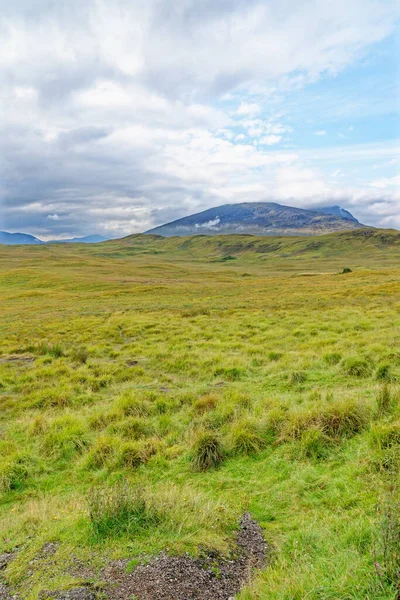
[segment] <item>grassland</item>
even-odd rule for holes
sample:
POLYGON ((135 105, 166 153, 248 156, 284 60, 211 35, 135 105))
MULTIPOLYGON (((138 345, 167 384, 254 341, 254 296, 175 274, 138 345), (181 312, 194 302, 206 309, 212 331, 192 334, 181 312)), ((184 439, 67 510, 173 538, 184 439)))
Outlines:
POLYGON ((240 596, 240 600, 394 599, 399 597, 399 501, 398 497, 400 430, 400 233, 363 230, 314 238, 254 238, 244 235, 167 239, 141 235, 93 246, 0 247, 0 552, 18 551, 3 575, 23 599, 37 599, 41 590, 61 588, 77 582, 77 565, 89 565, 94 571, 112 558, 137 557, 167 549, 170 553, 197 552, 200 545, 228 552, 239 515, 246 509, 260 522, 274 553, 270 564, 240 596), (55 544, 51 558, 42 550, 49 542, 55 544))

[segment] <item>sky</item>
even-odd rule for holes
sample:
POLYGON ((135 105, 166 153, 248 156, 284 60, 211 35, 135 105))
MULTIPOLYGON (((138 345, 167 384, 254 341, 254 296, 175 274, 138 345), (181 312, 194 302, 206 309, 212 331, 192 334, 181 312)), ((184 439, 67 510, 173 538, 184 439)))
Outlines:
POLYGON ((379 227, 400 229, 400 178, 399 125, 400 98, 399 53, 399 5, 396 0, 12 0, 0 0, 0 229, 12 232, 26 232, 47 240, 98 233, 110 237, 126 236, 217 205, 249 201, 271 201, 306 208, 339 204, 352 212, 361 222, 379 227))

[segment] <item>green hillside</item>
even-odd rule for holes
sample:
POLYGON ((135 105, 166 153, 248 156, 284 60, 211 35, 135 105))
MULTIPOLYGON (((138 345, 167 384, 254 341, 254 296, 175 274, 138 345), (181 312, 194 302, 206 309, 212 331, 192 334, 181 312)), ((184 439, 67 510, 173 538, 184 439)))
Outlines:
POLYGON ((211 548, 225 556, 232 547, 238 518, 247 510, 258 521, 271 548, 269 562, 237 597, 241 600, 309 600, 346 599, 394 600, 400 596, 399 572, 400 374, 400 232, 384 230, 360 230, 311 238, 260 238, 241 235, 181 238, 138 235, 94 245, 0 247, 0 551, 13 557, 0 573, 0 591, 27 600, 49 597, 43 592, 85 586, 99 598, 114 598, 104 581, 104 568, 126 558, 128 571, 160 552, 198 555, 201 548, 211 548))

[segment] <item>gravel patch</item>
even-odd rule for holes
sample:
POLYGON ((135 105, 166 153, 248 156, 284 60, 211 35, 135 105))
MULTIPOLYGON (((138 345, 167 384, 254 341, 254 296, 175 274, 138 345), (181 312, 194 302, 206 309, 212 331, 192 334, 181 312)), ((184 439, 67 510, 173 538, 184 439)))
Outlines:
POLYGON ((80 587, 69 590, 60 592, 47 592, 43 595, 42 593, 40 596, 41 600, 49 599, 54 600, 96 600, 97 598, 96 593, 87 588, 83 587, 80 587))
POLYGON ((246 512, 242 517, 237 538, 237 553, 230 559, 225 559, 212 552, 195 559, 188 555, 180 556, 171 556, 161 553, 146 564, 139 564, 131 574, 126 573, 126 561, 117 561, 109 565, 103 572, 103 581, 106 585, 105 590, 109 600, 129 600, 133 597, 142 600, 231 600, 249 580, 254 569, 262 568, 266 563, 268 547, 260 527, 246 512))

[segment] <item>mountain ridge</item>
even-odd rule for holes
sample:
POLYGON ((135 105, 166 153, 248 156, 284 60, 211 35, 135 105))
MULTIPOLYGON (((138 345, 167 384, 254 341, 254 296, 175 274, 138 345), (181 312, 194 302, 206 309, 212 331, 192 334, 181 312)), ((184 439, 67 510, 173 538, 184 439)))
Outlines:
POLYGON ((348 211, 339 206, 335 206, 309 209, 298 208, 271 202, 244 202, 246 203, 229 204, 218 206, 165 224, 146 231, 145 234, 156 234, 166 237, 199 234, 210 235, 240 233, 263 236, 276 235, 315 235, 361 228, 365 227, 348 211))
POLYGON ((30 234, 20 233, 11 233, 3 231, 0 231, 0 245, 38 245, 72 243, 99 243, 109 240, 105 237, 100 235, 91 235, 66 239, 44 241, 30 234))

